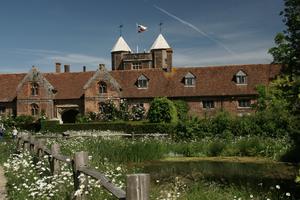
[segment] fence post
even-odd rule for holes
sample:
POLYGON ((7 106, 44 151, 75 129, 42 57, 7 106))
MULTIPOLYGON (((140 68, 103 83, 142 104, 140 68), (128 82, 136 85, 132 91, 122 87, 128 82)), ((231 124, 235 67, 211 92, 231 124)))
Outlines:
POLYGON ((149 200, 149 196, 150 180, 150 175, 148 174, 129 174, 131 175, 127 175, 127 179, 126 181, 127 185, 126 190, 126 200, 149 200))
POLYGON ((85 199, 84 191, 87 186, 88 183, 87 176, 82 177, 82 178, 80 177, 81 173, 80 174, 80 169, 88 166, 88 154, 89 153, 81 151, 83 152, 76 152, 74 156, 74 164, 73 168, 74 180, 74 185, 75 191, 81 190, 81 194, 79 194, 75 196, 76 200, 81 200, 85 199), (82 185, 84 186, 82 189, 82 185))
POLYGON ((43 149, 46 143, 46 140, 42 139, 38 139, 36 147, 36 152, 38 157, 41 158, 43 157, 44 153, 43 149))
POLYGON ((23 140, 22 138, 23 142, 23 146, 22 144, 24 150, 25 150, 29 151, 30 149, 30 144, 28 140, 29 136, 23 136, 23 140))
POLYGON ((21 139, 24 138, 19 136, 17 142, 17 152, 20 152, 23 146, 23 142, 25 142, 21 139))
POLYGON ((60 154, 60 145, 56 143, 54 143, 53 145, 52 143, 51 150, 51 154, 52 156, 50 160, 51 160, 50 165, 51 171, 53 175, 61 173, 60 172, 60 165, 59 161, 54 158, 56 154, 57 155, 60 154))
POLYGON ((29 138, 29 149, 32 153, 34 151, 35 141, 35 140, 34 136, 30 135, 29 138))

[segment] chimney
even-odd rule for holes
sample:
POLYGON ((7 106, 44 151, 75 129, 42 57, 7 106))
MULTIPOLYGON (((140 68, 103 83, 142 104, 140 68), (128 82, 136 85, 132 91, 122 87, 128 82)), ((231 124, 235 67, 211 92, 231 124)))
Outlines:
POLYGON ((56 73, 60 73, 61 71, 61 63, 57 63, 59 62, 55 63, 56 69, 56 73))
POLYGON ((64 72, 70 72, 70 65, 65 64, 64 67, 64 72))
POLYGON ((105 64, 99 64, 99 68, 100 70, 104 70, 105 68, 105 64))
POLYGON ((83 66, 83 72, 86 72, 86 66, 83 66))

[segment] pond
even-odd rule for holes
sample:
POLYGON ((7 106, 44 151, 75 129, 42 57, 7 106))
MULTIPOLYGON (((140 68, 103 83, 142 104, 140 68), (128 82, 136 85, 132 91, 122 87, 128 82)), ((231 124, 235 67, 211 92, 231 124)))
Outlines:
POLYGON ((265 190, 266 192, 271 189, 275 189, 276 185, 280 185, 280 191, 291 193, 296 199, 300 199, 300 188, 294 181, 299 169, 299 166, 290 163, 270 162, 247 162, 208 160, 197 160, 195 161, 157 161, 145 163, 141 166, 141 170, 146 173, 150 173, 151 179, 153 181, 158 180, 162 183, 165 182, 169 182, 176 177, 184 177, 185 180, 189 180, 190 183, 194 183, 198 181, 213 181, 221 184, 222 185, 234 185, 240 187, 248 188, 252 190, 265 190))

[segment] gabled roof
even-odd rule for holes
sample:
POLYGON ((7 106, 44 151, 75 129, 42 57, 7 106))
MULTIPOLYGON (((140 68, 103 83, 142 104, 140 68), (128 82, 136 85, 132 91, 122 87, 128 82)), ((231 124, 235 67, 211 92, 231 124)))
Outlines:
POLYGON ((166 49, 171 48, 165 39, 162 34, 159 34, 158 36, 152 45, 150 49, 150 50, 159 49, 166 49))
POLYGON ((195 78, 195 76, 190 72, 189 72, 183 77, 186 78, 195 78))
POLYGON ((239 76, 248 76, 241 70, 240 70, 234 75, 239 76))
POLYGON ((173 68, 171 72, 165 72, 160 69, 130 70, 118 71, 112 71, 111 74, 123 88, 122 94, 123 98, 141 98, 162 96, 173 97, 188 97, 211 96, 225 96, 248 95, 258 95, 255 89, 257 85, 262 84, 267 85, 274 76, 279 74, 280 66, 276 65, 262 64, 260 65, 236 65, 228 66, 206 67, 201 67, 189 68, 185 67, 177 68, 173 68), (234 76, 238 70, 243 70, 248 76, 248 85, 244 87, 237 87, 233 79, 234 76), (182 81, 186 74, 191 73, 198 78, 195 87, 185 87, 182 81), (138 77, 142 75, 142 74, 150 80, 147 90, 139 90, 135 83, 138 77))
POLYGON ((21 73, 23 74, 0 74, 0 102, 8 102, 13 101, 13 100, 16 96, 16 91, 17 87, 22 80, 26 75, 26 73, 21 73))
POLYGON ((123 38, 124 37, 120 36, 115 44, 112 49, 111 52, 116 52, 120 51, 131 52, 131 50, 127 43, 126 42, 123 38))

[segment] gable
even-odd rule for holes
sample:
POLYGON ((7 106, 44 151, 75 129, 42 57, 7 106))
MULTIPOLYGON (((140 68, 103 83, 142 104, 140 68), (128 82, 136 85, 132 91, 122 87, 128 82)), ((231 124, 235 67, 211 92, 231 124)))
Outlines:
POLYGON ((90 90, 96 91, 95 88, 98 88, 100 83, 102 82, 106 84, 109 89, 113 91, 118 93, 118 95, 120 95, 122 90, 120 85, 112 75, 108 72, 104 66, 101 66, 94 74, 86 83, 83 88, 85 94, 87 94, 87 91, 90 90))
POLYGON ((33 83, 39 86, 39 90, 41 91, 40 96, 46 96, 53 95, 53 90, 54 88, 42 74, 43 73, 39 72, 37 68, 33 67, 32 68, 24 77, 19 83, 16 89, 16 91, 18 98, 28 98, 30 95, 30 88, 33 83))

